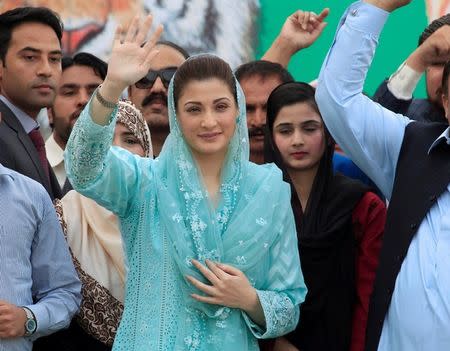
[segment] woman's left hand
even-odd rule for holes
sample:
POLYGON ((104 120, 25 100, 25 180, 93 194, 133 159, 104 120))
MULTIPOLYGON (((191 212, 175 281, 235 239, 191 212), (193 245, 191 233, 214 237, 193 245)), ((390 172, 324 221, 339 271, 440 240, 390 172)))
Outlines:
POLYGON ((198 260, 192 260, 193 265, 207 278, 212 285, 205 284, 191 276, 187 276, 187 280, 198 289, 209 296, 203 296, 196 294, 190 294, 194 299, 206 303, 226 306, 232 308, 238 308, 248 313, 260 307, 259 299, 255 289, 251 285, 245 274, 235 267, 219 263, 215 263, 209 260, 205 260, 206 266, 202 265, 198 260))

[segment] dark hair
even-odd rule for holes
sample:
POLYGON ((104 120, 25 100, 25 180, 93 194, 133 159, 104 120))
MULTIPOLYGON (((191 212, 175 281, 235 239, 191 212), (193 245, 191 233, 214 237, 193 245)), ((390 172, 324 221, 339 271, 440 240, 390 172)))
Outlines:
POLYGON ((5 64, 4 60, 11 40, 13 30, 18 26, 25 23, 40 23, 48 26, 52 28, 61 44, 61 40, 63 32, 63 24, 58 14, 45 7, 19 7, 0 14, 0 59, 5 64))
MULTIPOLYGON (((299 103, 306 103, 321 116, 318 106, 315 99, 315 89, 309 84, 301 82, 289 82, 281 85, 274 89, 267 100, 267 118, 264 147, 265 162, 275 162, 280 168, 283 162, 282 158, 273 140, 273 126, 276 118, 280 111, 283 107, 293 105, 299 103)), ((327 165, 332 156, 335 142, 324 124, 324 130, 326 147, 324 161, 327 165)))
POLYGON ((189 53, 183 48, 180 46, 170 41, 165 40, 161 40, 157 42, 156 45, 161 45, 170 47, 174 49, 183 55, 184 58, 187 59, 190 57, 189 53))
POLYGON ((255 76, 260 76, 264 79, 272 76, 276 76, 280 79, 281 83, 293 82, 294 80, 293 76, 282 66, 280 64, 262 60, 256 60, 243 64, 236 69, 235 74, 236 78, 240 83, 243 79, 255 76))
POLYGON ((89 53, 81 52, 72 57, 67 56, 62 59, 62 71, 70 67, 75 66, 84 66, 92 68, 97 76, 104 80, 106 76, 107 72, 107 63, 102 60, 94 55, 89 53))
POLYGON ((215 78, 221 80, 227 84, 237 103, 237 91, 235 78, 228 63, 216 56, 208 54, 203 54, 192 57, 186 60, 177 70, 173 79, 173 95, 176 108, 178 104, 178 100, 187 84, 193 80, 198 80, 200 81, 215 78))
POLYGON ((283 107, 292 105, 298 103, 306 103, 320 115, 320 112, 317 104, 315 100, 315 90, 310 84, 299 82, 289 82, 281 85, 274 89, 270 95, 267 102, 267 125, 271 133, 272 131, 274 122, 279 112, 283 107))
POLYGON ((448 81, 450 73, 450 61, 447 61, 444 67, 442 76, 441 87, 442 94, 443 94, 446 96, 448 96, 448 81))
POLYGON ((433 21, 426 27, 422 33, 419 38, 418 45, 419 46, 438 29, 445 25, 450 25, 450 13, 447 14, 433 21))

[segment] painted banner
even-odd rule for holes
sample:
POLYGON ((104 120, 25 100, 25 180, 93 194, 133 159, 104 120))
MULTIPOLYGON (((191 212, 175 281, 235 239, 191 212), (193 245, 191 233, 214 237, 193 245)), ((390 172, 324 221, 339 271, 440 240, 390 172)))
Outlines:
POLYGON ((429 21, 431 21, 444 15, 450 12, 450 0, 427 0, 427 13, 429 21))
POLYGON ((79 51, 85 51, 93 53, 107 61, 116 26, 120 23, 127 24, 136 13, 143 16, 151 12, 154 16, 156 25, 161 23, 165 26, 162 39, 172 41, 183 47, 191 54, 208 52, 217 54, 225 59, 234 67, 253 58, 257 39, 257 31, 256 27, 260 9, 258 0, 116 0, 0 0, 0 12, 19 6, 46 6, 59 13, 64 23, 65 29, 63 40, 63 47, 64 53, 70 55, 79 51))

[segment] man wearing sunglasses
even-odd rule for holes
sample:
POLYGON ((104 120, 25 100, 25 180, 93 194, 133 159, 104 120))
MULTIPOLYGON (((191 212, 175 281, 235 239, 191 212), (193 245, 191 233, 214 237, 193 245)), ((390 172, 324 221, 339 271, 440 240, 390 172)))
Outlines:
POLYGON ((168 85, 176 70, 189 56, 187 52, 176 44, 166 41, 161 41, 155 46, 159 53, 152 62, 152 66, 147 75, 135 84, 128 88, 129 99, 141 110, 152 134, 152 140, 154 155, 158 155, 166 138, 169 133, 169 125, 167 105, 167 97, 168 85))

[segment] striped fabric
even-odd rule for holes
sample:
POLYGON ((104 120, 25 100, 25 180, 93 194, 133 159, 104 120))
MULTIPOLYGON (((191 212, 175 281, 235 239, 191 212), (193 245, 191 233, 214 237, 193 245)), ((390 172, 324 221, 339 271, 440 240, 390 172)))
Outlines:
POLYGON ((32 338, 0 339, 0 351, 26 351, 32 349, 32 341, 41 336, 49 334, 69 325, 70 320, 78 309, 81 297, 80 292, 81 286, 73 266, 71 258, 51 201, 45 189, 38 183, 33 180, 0 165, 0 299, 19 306, 28 306, 33 312, 37 321, 37 329, 32 338))

